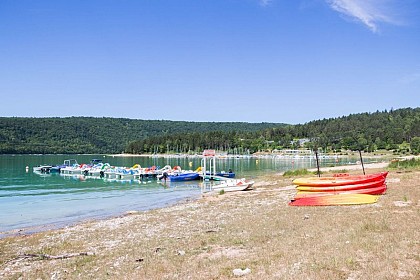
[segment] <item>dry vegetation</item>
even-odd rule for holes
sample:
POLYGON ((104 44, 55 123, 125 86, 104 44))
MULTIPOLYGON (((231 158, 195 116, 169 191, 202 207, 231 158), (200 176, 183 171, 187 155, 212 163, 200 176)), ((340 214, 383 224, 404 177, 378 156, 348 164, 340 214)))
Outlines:
POLYGON ((59 230, 54 230, 30 235, 4 238, 0 240, 0 279, 228 279, 232 278, 251 279, 420 279, 419 241, 420 171, 403 172, 393 171, 388 176, 388 192, 374 205, 342 207, 291 207, 287 204, 296 192, 290 185, 292 179, 277 175, 258 179, 254 191, 207 196, 197 201, 191 201, 168 208, 131 214, 112 219, 82 224, 59 230), (233 275, 233 269, 250 269, 249 273, 241 277, 233 275))

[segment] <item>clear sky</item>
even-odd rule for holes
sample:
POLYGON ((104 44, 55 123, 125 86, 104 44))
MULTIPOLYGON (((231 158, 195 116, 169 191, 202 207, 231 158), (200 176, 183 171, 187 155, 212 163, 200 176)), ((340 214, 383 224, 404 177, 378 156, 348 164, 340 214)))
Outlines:
POLYGON ((355 113, 420 106, 420 0, 125 0, 0 0, 0 116, 56 117, 73 116, 119 117, 123 118, 204 121, 278 122, 294 124, 355 113))

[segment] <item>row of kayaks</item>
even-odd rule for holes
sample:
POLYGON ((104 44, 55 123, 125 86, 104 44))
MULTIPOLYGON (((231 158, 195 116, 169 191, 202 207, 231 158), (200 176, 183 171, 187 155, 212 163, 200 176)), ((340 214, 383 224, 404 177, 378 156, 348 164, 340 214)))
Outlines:
POLYGON ((374 173, 376 174, 363 175, 337 174, 331 177, 315 177, 294 179, 293 183, 296 187, 297 192, 294 199, 288 204, 294 206, 315 206, 338 205, 351 205, 375 203, 378 199, 378 196, 383 194, 387 191, 386 178, 389 172, 374 173))

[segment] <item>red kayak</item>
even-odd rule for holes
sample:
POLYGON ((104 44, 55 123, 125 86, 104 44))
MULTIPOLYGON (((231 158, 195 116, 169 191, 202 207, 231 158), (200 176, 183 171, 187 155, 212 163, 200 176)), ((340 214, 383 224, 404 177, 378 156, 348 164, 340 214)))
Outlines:
POLYGON ((380 180, 365 183, 355 184, 344 185, 334 186, 302 186, 300 185, 295 188, 300 191, 321 192, 330 192, 345 191, 361 189, 365 189, 377 187, 382 186, 385 182, 385 178, 378 179, 380 180))
POLYGON ((320 177, 300 178, 293 180, 293 184, 301 186, 321 187, 338 186, 351 185, 360 184, 378 181, 386 179, 388 172, 382 172, 373 174, 365 175, 351 175, 347 176, 329 177, 320 177))
POLYGON ((297 193, 294 199, 296 200, 308 197, 312 197, 329 195, 346 194, 363 194, 380 195, 385 193, 387 188, 386 184, 382 184, 381 186, 364 189, 360 189, 344 191, 326 192, 318 192, 300 191, 297 193))

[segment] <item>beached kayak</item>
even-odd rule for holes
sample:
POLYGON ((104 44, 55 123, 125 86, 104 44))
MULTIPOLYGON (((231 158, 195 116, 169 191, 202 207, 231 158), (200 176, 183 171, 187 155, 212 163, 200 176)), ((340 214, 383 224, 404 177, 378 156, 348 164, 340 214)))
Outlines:
POLYGON ((360 189, 344 191, 324 192, 318 192, 302 191, 298 191, 294 198, 295 200, 300 199, 307 197, 322 196, 328 195, 347 194, 363 194, 380 195, 385 193, 387 188, 386 184, 381 185, 381 186, 364 189, 360 189))
POLYGON ((381 186, 385 183, 385 178, 382 178, 375 181, 365 183, 355 184, 342 185, 334 186, 306 186, 299 185, 295 188, 300 191, 321 192, 327 192, 346 191, 351 190, 366 189, 381 186))
POLYGON ((300 178, 293 180, 293 184, 301 186, 326 187, 329 186, 338 186, 349 185, 360 184, 378 181, 385 179, 388 173, 389 172, 381 172, 373 174, 365 175, 354 175, 334 177, 320 177, 300 178))
POLYGON ((339 194, 335 195, 331 195, 317 196, 307 197, 291 201, 288 205, 295 206, 327 206, 350 205, 355 205, 376 203, 378 199, 378 196, 366 194, 339 194))

